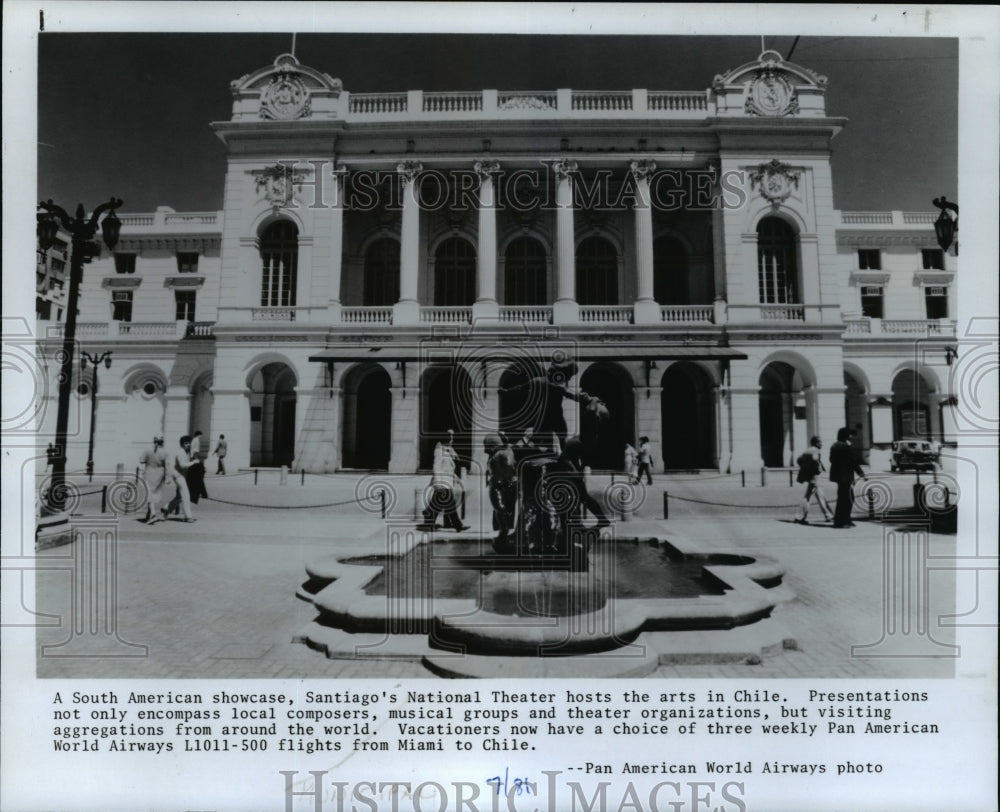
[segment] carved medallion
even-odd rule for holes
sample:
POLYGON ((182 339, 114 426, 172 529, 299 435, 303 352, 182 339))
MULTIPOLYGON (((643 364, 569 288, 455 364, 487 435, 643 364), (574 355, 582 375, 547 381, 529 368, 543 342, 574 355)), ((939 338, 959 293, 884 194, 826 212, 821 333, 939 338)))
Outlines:
POLYGON ((777 117, 798 113, 798 99, 786 76, 773 68, 769 67, 758 72, 748 88, 745 110, 748 114, 771 117, 777 117))
POLYGON ((271 167, 253 172, 257 192, 263 190, 266 199, 275 208, 289 205, 293 199, 295 187, 302 184, 305 180, 305 174, 300 171, 295 171, 288 165, 277 164, 271 167))
POLYGON ((309 92, 299 77, 291 72, 283 72, 273 78, 270 84, 260 94, 260 114, 262 118, 276 120, 290 120, 308 116, 311 112, 309 92))
POLYGON ((763 197, 769 201, 774 208, 778 208, 791 194, 793 189, 797 189, 800 175, 799 171, 792 170, 788 165, 774 159, 766 164, 761 164, 757 169, 750 172, 751 186, 758 186, 763 197))

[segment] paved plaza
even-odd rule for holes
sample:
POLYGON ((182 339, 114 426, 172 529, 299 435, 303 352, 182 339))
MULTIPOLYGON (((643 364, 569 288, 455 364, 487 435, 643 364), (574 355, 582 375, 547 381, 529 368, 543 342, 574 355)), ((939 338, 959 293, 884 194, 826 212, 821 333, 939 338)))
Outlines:
MULTIPOLYGON (((196 523, 169 521, 147 526, 133 514, 103 517, 117 528, 117 578, 111 618, 122 641, 112 656, 60 656, 86 648, 60 645, 72 641, 72 545, 40 551, 36 581, 36 610, 59 618, 58 624, 37 628, 37 645, 50 647, 37 660, 38 677, 233 678, 425 678, 433 675, 418 661, 390 656, 332 659, 292 639, 317 616, 314 607, 294 594, 306 579, 306 563, 364 539, 375 555, 385 550, 386 524, 413 524, 414 494, 427 484, 427 477, 383 474, 291 475, 283 485, 276 470, 207 477, 210 499, 195 506, 196 523), (378 492, 386 486, 388 519, 383 520, 378 492)), ((953 632, 939 624, 939 616, 955 612, 955 573, 945 569, 928 571, 928 626, 909 630, 914 645, 901 649, 939 656, 852 656, 852 648, 885 640, 886 610, 896 597, 884 589, 886 546, 901 539, 928 539, 928 556, 945 558, 955 553, 956 535, 920 532, 908 520, 869 521, 865 510, 855 509, 856 527, 838 531, 826 522, 805 526, 792 522, 802 486, 788 484, 787 471, 771 471, 762 487, 759 470, 752 475, 658 475, 633 514, 613 528, 622 537, 655 533, 705 542, 708 547, 776 559, 785 570, 784 584, 795 597, 777 607, 772 617, 785 628, 790 647, 755 661, 726 663, 680 663, 658 666, 652 677, 862 677, 948 677, 954 673, 953 632), (665 492, 669 518, 663 519, 665 492)), ((469 523, 491 534, 488 505, 471 478, 465 512, 469 523)), ((912 505, 913 475, 886 478, 897 508, 912 505)), ((93 485, 77 509, 89 518, 99 514, 101 485, 93 485)), ((607 477, 592 477, 590 490, 598 493, 611 483, 607 477)), ((814 505, 809 519, 822 519, 814 505)), ((886 646, 865 651, 885 654, 886 646)))

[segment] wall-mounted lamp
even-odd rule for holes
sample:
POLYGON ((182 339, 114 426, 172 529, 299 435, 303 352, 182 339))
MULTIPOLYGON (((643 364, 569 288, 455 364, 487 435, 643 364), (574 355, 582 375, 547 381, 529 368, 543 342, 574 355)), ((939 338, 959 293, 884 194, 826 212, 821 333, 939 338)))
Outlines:
POLYGON ((955 242, 955 255, 958 255, 957 233, 958 229, 958 204, 947 201, 946 197, 942 196, 932 200, 933 205, 940 209, 940 215, 934 223, 934 227, 938 243, 943 251, 947 252, 953 241, 955 242))
POLYGON ((958 359, 958 354, 957 347, 951 346, 945 346, 945 357, 946 363, 949 367, 953 365, 954 361, 958 359))
POLYGON ((482 397, 484 401, 487 397, 488 389, 487 385, 488 367, 487 361, 485 359, 481 359, 480 366, 482 378, 482 397))
POLYGON ((332 398, 333 396, 335 365, 334 360, 326 360, 326 385, 329 390, 329 397, 332 398))
POLYGON ((645 373, 647 393, 647 398, 649 398, 651 394, 650 389, 651 371, 658 368, 655 360, 650 359, 646 359, 645 364, 645 373))

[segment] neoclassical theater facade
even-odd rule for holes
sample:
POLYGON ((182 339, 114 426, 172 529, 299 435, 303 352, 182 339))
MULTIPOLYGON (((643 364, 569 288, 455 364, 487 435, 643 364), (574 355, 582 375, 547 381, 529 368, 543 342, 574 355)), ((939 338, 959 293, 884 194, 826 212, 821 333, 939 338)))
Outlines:
MULTIPOLYGON (((946 375, 955 339, 954 286, 957 258, 937 246, 931 212, 839 211, 833 198, 830 157, 845 121, 826 112, 825 79, 770 52, 715 77, 709 89, 688 92, 591 90, 359 93, 288 55, 232 83, 232 116, 211 126, 227 150, 223 211, 124 213, 120 244, 85 266, 76 335, 85 351, 113 351, 112 367, 100 369, 95 431, 96 468, 132 467, 153 434, 164 432, 170 449, 181 435, 199 429, 212 441, 227 436, 230 468, 281 466, 313 472, 365 469, 411 472, 429 468, 434 444, 454 428, 460 451, 474 467, 482 462, 482 436, 501 427, 515 440, 537 417, 532 388, 517 388, 556 361, 573 360, 577 369, 568 387, 601 396, 612 414, 595 467, 620 468, 624 446, 645 434, 653 443, 656 469, 739 471, 790 465, 814 434, 830 444, 841 425, 853 426, 872 466, 882 466, 892 439, 919 437, 948 442, 955 403, 946 375)), ((80 372, 70 426, 69 470, 83 468, 90 429, 92 371, 80 372)), ((60 323, 38 322, 52 355, 59 348, 60 323)), ((52 384, 42 432, 54 433, 56 385, 52 384)), ((578 403, 563 401, 570 434, 579 423, 578 403)))

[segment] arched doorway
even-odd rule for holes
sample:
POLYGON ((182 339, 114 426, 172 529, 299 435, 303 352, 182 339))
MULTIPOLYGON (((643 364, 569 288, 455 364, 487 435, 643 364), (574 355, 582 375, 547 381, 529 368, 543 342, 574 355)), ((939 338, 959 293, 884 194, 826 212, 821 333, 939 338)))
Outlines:
POLYGON ((895 440, 913 438, 919 438, 929 440, 934 439, 935 435, 934 415, 930 407, 932 388, 921 373, 911 369, 905 369, 896 374, 892 383, 893 434, 895 440))
POLYGON ((809 432, 808 410, 804 394, 805 382, 801 373, 788 362, 776 361, 770 363, 762 370, 759 380, 759 416, 761 451, 761 458, 765 467, 781 467, 792 466, 796 451, 806 450, 809 432))
POLYGON ((365 364, 354 368, 345 377, 343 392, 343 425, 342 466, 348 468, 387 470, 391 453, 391 380, 387 371, 379 364, 365 364))
POLYGON ((460 466, 468 467, 472 452, 470 434, 472 412, 471 385, 469 374, 461 367, 442 364, 429 366, 422 375, 420 407, 419 468, 426 470, 432 468, 434 447, 438 442, 447 441, 449 428, 455 431, 454 443, 459 459, 460 466))
POLYGON ((683 469, 716 468, 718 464, 716 453, 716 407, 713 389, 713 381, 703 368, 691 362, 679 362, 671 365, 663 375, 661 383, 661 411, 663 464, 665 469, 683 469))
POLYGON ((591 465, 594 469, 622 470, 626 442, 635 444, 635 411, 633 381, 627 371, 617 364, 608 362, 597 362, 588 367, 580 379, 580 389, 603 400, 609 411, 609 420, 602 427, 597 446, 591 465))
POLYGON ((291 465, 294 459, 295 447, 296 396, 295 392, 296 378, 293 369, 283 362, 272 362, 263 366, 253 373, 248 381, 251 428, 250 445, 250 466, 272 466, 291 465))

